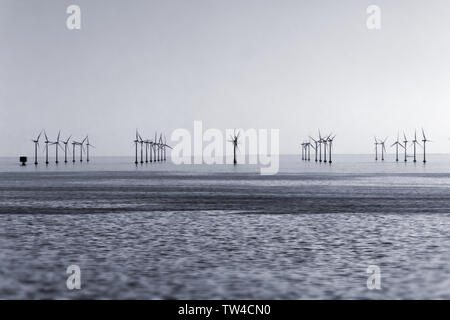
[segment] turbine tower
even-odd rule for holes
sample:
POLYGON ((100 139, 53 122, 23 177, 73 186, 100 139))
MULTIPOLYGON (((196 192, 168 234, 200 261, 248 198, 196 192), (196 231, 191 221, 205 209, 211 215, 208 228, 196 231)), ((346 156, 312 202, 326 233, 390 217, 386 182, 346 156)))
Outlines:
POLYGON ((305 158, 304 153, 305 155, 305 143, 303 143, 305 142, 301 143, 301 147, 302 151, 301 156, 301 160, 304 160, 305 158))
POLYGON ((426 163, 426 142, 433 142, 429 140, 428 140, 425 135, 423 128, 422 129, 423 140, 422 138, 423 146, 423 163, 426 163))
POLYGON ((91 144, 90 144, 88 136, 86 136, 86 161, 89 162, 89 147, 91 147, 95 148, 95 146, 91 144))
POLYGON ((133 141, 135 144, 135 163, 137 166, 138 162, 138 149, 139 135, 137 129, 136 130, 136 137, 134 141, 133 141))
POLYGON ((385 143, 387 139, 387 136, 384 141, 381 141, 380 145, 381 143, 382 158, 381 160, 384 161, 384 153, 386 152, 385 143))
POLYGON ((144 163, 143 158, 143 147, 144 141, 140 135, 139 133, 138 135, 140 147, 140 163, 142 164, 144 163))
POLYGON ((49 163, 48 158, 48 144, 51 143, 48 138, 48 135, 47 137, 45 130, 44 132, 45 140, 45 144, 46 160, 46 165, 50 164, 49 163))
POLYGON ((163 147, 164 149, 163 145, 162 138, 162 133, 160 133, 160 135, 158 143, 158 161, 163 161, 163 147))
POLYGON ((404 132, 404 142, 403 140, 404 144, 403 146, 404 148, 404 162, 407 162, 407 145, 408 141, 404 132))
POLYGON ((230 136, 231 140, 228 141, 232 143, 233 143, 233 149, 234 161, 234 165, 238 164, 237 163, 236 156, 236 149, 238 149, 238 146, 240 133, 238 130, 237 136, 235 131, 233 136, 230 136))
POLYGON ((413 145, 413 153, 414 151, 413 161, 415 164, 416 160, 416 145, 417 143, 420 147, 420 144, 417 139, 416 130, 415 131, 414 136, 414 140, 412 141, 413 145))
POLYGON ((318 130, 319 132, 319 141, 318 139, 319 147, 319 162, 322 162, 322 146, 323 140, 320 133, 320 130, 318 130))
POLYGON ((329 161, 328 161, 331 165, 332 161, 332 145, 333 141, 336 136, 335 134, 334 136, 330 138, 331 135, 330 135, 327 140, 328 141, 329 149, 329 161))
POLYGON ((55 163, 57 164, 59 163, 58 154, 58 148, 59 148, 63 149, 62 148, 60 144, 60 131, 59 131, 57 136, 57 140, 54 142, 49 143, 52 145, 55 145, 55 153, 56 159, 55 163))
POLYGON ((38 163, 37 157, 37 153, 39 145, 39 140, 42 133, 42 129, 41 131, 35 140, 32 140, 35 146, 35 159, 34 164, 37 165, 38 163))
POLYGON ((375 159, 377 162, 378 158, 378 145, 379 143, 376 137, 374 137, 375 143, 374 141, 375 147, 375 159))
POLYGON ((403 147, 399 141, 399 134, 398 132, 397 139, 391 146, 392 148, 395 144, 396 148, 396 162, 400 161, 399 160, 398 155, 399 155, 398 151, 398 147, 400 146, 403 147))
POLYGON ((65 151, 64 160, 65 158, 64 162, 66 163, 68 162, 67 160, 68 144, 71 137, 70 135, 69 138, 65 141, 63 141, 64 147, 64 153, 65 151))
POLYGON ((79 144, 75 141, 72 141, 73 151, 73 158, 72 162, 75 163, 76 159, 75 161, 75 157, 76 145, 79 144))
POLYGON ((329 135, 329 136, 323 139, 324 149, 323 147, 324 153, 324 163, 328 162, 327 161, 327 148, 328 140, 331 135, 329 135))
POLYGON ((158 161, 157 160, 157 149, 159 148, 157 140, 157 133, 155 130, 155 135, 153 145, 154 158, 154 162, 158 161))

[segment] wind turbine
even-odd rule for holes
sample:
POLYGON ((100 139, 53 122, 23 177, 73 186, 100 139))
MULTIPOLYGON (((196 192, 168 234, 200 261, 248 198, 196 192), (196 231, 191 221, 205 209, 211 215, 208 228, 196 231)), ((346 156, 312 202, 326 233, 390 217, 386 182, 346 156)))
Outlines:
POLYGON ((318 141, 317 141, 313 138, 310 136, 309 137, 310 139, 314 141, 315 145, 314 149, 315 151, 315 162, 319 161, 318 160, 317 154, 318 150, 318 141))
POLYGON ((79 144, 75 141, 72 141, 73 151, 73 158, 72 162, 75 163, 76 159, 75 161, 75 157, 76 145, 79 144))
POLYGON ((381 160, 384 161, 384 153, 386 152, 385 143, 387 139, 387 138, 386 136, 385 140, 381 141, 380 144, 381 144, 382 158, 381 160))
POLYGON ((45 142, 45 146, 46 158, 46 162, 47 166, 49 164, 48 157, 48 144, 51 143, 48 138, 48 136, 47 136, 45 131, 44 130, 45 142))
POLYGON ((305 152, 305 143, 303 143, 305 142, 301 143, 302 152, 301 157, 302 160, 305 160, 305 154, 304 156, 305 152))
POLYGON ((375 147, 375 159, 377 162, 378 158, 378 145, 379 143, 376 137, 374 137, 375 143, 374 141, 375 147))
POLYGON ((234 164, 235 165, 237 164, 236 155, 236 149, 238 149, 238 146, 240 133, 239 130, 237 136, 235 131, 233 136, 230 136, 231 140, 228 141, 232 143, 233 143, 234 164))
POLYGON ((327 154, 326 156, 327 148, 328 140, 331 135, 329 135, 329 136, 323 139, 324 149, 324 163, 328 162, 327 161, 327 154))
POLYGON ((65 155, 64 159, 66 160, 63 162, 67 163, 68 162, 67 159, 68 144, 71 137, 71 134, 68 139, 65 141, 63 141, 64 147, 65 155))
POLYGON ((413 162, 416 162, 416 145, 417 143, 420 147, 420 144, 417 139, 416 130, 415 131, 414 136, 414 140, 412 141, 413 145, 414 153, 414 158, 413 162))
POLYGON ((404 154, 404 162, 407 162, 407 145, 408 141, 404 132, 404 147, 403 145, 405 153, 404 154))
POLYGON ((163 150, 164 146, 162 140, 162 133, 160 133, 160 136, 158 142, 158 161, 163 161, 163 150))
POLYGON ((141 157, 140 163, 142 164, 144 163, 143 158, 143 146, 144 142, 141 136, 140 135, 139 133, 138 135, 140 146, 140 156, 141 154, 140 159, 141 157))
POLYGON ((332 153, 332 145, 333 141, 336 136, 335 134, 331 139, 330 136, 332 135, 330 135, 327 140, 328 140, 329 146, 329 161, 328 161, 331 165, 332 161, 331 157, 332 153))
POLYGON ((83 161, 82 156, 84 149, 84 142, 86 141, 87 137, 85 137, 80 144, 80 162, 82 162, 83 161))
POLYGON ((138 149, 139 135, 137 129, 136 130, 136 137, 134 141, 133 141, 135 144, 135 163, 137 166, 138 162, 138 149))
POLYGON ((91 144, 90 144, 88 136, 86 136, 86 142, 87 140, 86 147, 86 161, 89 162, 89 147, 91 147, 95 148, 95 146, 91 144))
POLYGON ((392 148, 395 144, 396 148, 396 159, 397 163, 399 161, 398 156, 399 155, 398 150, 399 145, 403 147, 399 141, 399 134, 398 132, 397 139, 391 146, 392 148))
POLYGON ((319 147, 319 162, 322 162, 322 146, 321 146, 323 142, 323 140, 320 133, 320 130, 318 130, 319 132, 319 141, 318 139, 319 147))
POLYGON ((157 152, 156 150, 158 157, 157 155, 156 161, 158 161, 158 162, 162 159, 159 156, 159 151, 161 148, 161 136, 158 140, 158 136, 155 131, 155 141, 159 141, 157 142, 156 143, 156 148, 157 152))
POLYGON ((153 145, 154 158, 154 162, 158 161, 157 160, 157 149, 159 148, 157 140, 157 133, 155 130, 155 135, 153 145))
POLYGON ((423 146, 423 154, 424 158, 423 159, 423 163, 426 163, 426 142, 433 142, 429 140, 427 140, 427 139, 424 132, 424 130, 422 127, 423 140, 422 138, 423 146))
POLYGON ((42 133, 42 129, 41 131, 35 140, 32 140, 35 145, 35 160, 34 164, 37 165, 38 163, 37 156, 37 152, 39 145, 39 140, 42 133))
POLYGON ((58 154, 58 148, 61 148, 63 150, 60 144, 60 131, 59 131, 57 136, 57 140, 54 142, 49 143, 52 145, 55 145, 56 157, 56 161, 55 161, 57 165, 59 163, 58 154))

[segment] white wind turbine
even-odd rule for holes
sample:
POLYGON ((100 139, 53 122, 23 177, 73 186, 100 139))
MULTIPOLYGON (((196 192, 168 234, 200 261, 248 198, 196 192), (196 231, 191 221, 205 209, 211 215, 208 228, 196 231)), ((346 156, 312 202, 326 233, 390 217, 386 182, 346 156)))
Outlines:
POLYGON ((136 131, 136 136, 134 141, 133 141, 135 144, 135 163, 137 166, 138 162, 138 150, 139 136, 137 128, 136 131))
POLYGON ((57 165, 59 163, 58 152, 58 148, 61 148, 63 150, 60 143, 60 131, 59 131, 57 136, 57 140, 54 142, 50 142, 51 145, 55 145, 55 153, 56 159, 55 161, 57 165))
POLYGON ((374 137, 375 143, 374 141, 375 149, 375 159, 377 162, 378 158, 378 144, 380 144, 377 139, 378 138, 374 137))
POLYGON ((332 145, 333 141, 336 136, 335 134, 334 136, 330 138, 331 135, 330 135, 327 140, 328 141, 329 149, 329 161, 328 161, 331 165, 332 161, 332 145))
POLYGON ((416 145, 417 143, 420 147, 421 146, 418 140, 417 141, 417 136, 416 131, 415 129, 414 136, 414 140, 412 140, 413 146, 413 162, 416 162, 416 145))
POLYGON ((238 164, 237 163, 236 156, 236 149, 240 149, 238 148, 240 132, 238 131, 237 135, 235 131, 234 132, 234 133, 230 138, 229 142, 233 143, 233 147, 234 165, 238 164))
POLYGON ((385 144, 385 143, 387 139, 387 138, 386 136, 385 140, 381 141, 380 144, 381 144, 382 158, 381 160, 384 161, 384 155, 386 151, 385 144))
POLYGON ((33 142, 35 146, 35 159, 34 164, 37 165, 38 163, 37 157, 37 153, 39 145, 39 140, 42 133, 42 129, 41 131, 35 140, 32 139, 33 142))
POLYGON ((403 147, 401 143, 399 141, 399 134, 398 132, 397 139, 391 146, 392 148, 395 144, 396 148, 396 159, 397 163, 399 160, 398 155, 399 157, 399 151, 398 153, 399 147, 399 146, 403 147))
POLYGON ((48 136, 47 136, 45 131, 44 130, 45 142, 44 140, 45 144, 45 148, 46 158, 46 162, 47 166, 49 164, 48 157, 48 144, 52 142, 50 140, 49 142, 48 136))
POLYGON ((423 137, 422 141, 423 143, 423 163, 426 163, 426 143, 429 142, 433 142, 429 140, 428 140, 425 135, 424 130, 422 127, 422 133, 423 137))
POLYGON ((65 163, 69 162, 67 161, 68 145, 69 141, 71 137, 71 134, 68 139, 65 141, 63 141, 64 147, 64 153, 65 151, 64 158, 65 160, 64 161, 65 163))
POLYGON ((408 141, 404 132, 404 142, 403 140, 404 144, 403 146, 404 150, 404 162, 407 162, 407 145, 408 141))
POLYGON ((91 144, 90 143, 89 138, 90 137, 86 136, 86 160, 87 162, 91 161, 89 159, 89 147, 95 148, 95 146, 91 144))

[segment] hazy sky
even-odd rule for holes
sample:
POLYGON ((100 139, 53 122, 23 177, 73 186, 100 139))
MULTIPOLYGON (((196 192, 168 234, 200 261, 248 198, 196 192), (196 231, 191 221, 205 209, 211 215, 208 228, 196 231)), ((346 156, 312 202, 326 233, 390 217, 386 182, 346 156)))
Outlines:
POLYGON ((331 131, 337 134, 335 145, 336 153, 368 153, 373 151, 373 135, 393 138, 399 129, 412 135, 415 128, 424 127, 433 141, 428 150, 434 152, 450 152, 450 129, 447 124, 450 114, 450 1, 418 0, 352 0, 287 1, 279 0, 171 0, 150 1, 25 0, 0 0, 0 155, 33 154, 33 146, 30 140, 44 127, 53 139, 60 128, 64 137, 72 133, 78 139, 88 132, 98 155, 133 155, 134 129, 140 128, 144 136, 152 136, 155 130, 169 132, 177 128, 192 129, 194 120, 202 120, 205 128, 280 128, 281 153, 296 153, 301 139, 321 128, 323 132, 331 131), (71 3, 81 6, 81 30, 67 30, 66 25, 66 9, 71 3), (382 28, 378 31, 368 30, 366 8, 373 3, 382 9, 382 28))

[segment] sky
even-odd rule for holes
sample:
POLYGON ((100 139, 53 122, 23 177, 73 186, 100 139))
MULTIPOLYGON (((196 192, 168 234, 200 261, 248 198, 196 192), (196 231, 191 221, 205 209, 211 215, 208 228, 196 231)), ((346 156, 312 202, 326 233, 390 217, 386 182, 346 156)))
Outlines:
POLYGON ((370 0, 322 0, 312 1, 290 0, 98 0, 94 1, 80 0, 0 0, 0 156, 33 155, 32 140, 43 128, 53 140, 61 129, 63 139, 71 134, 78 140, 88 133, 97 155, 134 155, 134 133, 137 127, 144 137, 152 137, 155 131, 169 133, 178 128, 192 130, 194 120, 202 120, 204 128, 280 129, 280 153, 298 154, 300 143, 309 135, 317 135, 317 130, 336 134, 335 153, 373 153, 373 137, 388 138, 389 146, 405 130, 410 140, 415 129, 424 128, 433 142, 426 148, 433 153, 450 152, 450 129, 447 125, 450 114, 450 2, 446 0, 370 0), (76 3, 81 9, 81 30, 68 30, 66 7, 76 3), (368 5, 378 5, 381 10, 381 30, 369 30, 366 25, 368 5))

